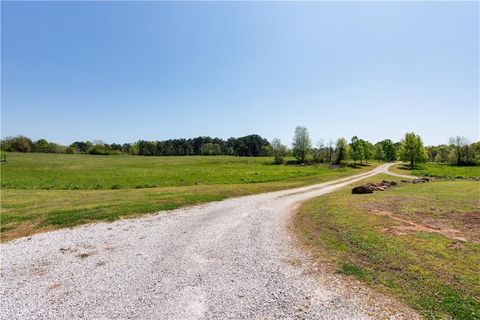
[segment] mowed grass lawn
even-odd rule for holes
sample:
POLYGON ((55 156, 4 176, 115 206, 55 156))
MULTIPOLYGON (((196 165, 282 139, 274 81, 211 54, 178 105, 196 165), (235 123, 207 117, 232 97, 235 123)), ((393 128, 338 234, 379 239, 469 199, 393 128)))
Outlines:
MULTIPOLYGON (((301 208, 295 219, 295 225, 300 237, 312 251, 315 257, 339 272, 355 277, 373 286, 378 290, 397 296, 429 319, 480 319, 480 181, 438 181, 421 184, 402 183, 386 191, 363 195, 352 195, 349 188, 308 201, 301 208)), ((388 176, 378 176, 364 181, 372 182, 384 179, 393 180, 388 176)))
POLYGON ((7 163, 1 163, 1 181, 2 187, 1 200, 1 233, 3 241, 30 235, 36 232, 77 225, 94 221, 111 221, 122 217, 173 209, 183 206, 221 200, 232 197, 296 187, 322 182, 367 171, 378 164, 354 169, 349 167, 337 169, 319 166, 272 165, 273 158, 229 157, 225 156, 173 157, 109 156, 42 154, 22 154, 12 153, 7 156, 7 163))
POLYGON ((407 164, 398 164, 393 166, 388 170, 402 174, 412 174, 418 176, 427 176, 443 178, 473 178, 475 177, 480 178, 480 166, 456 166, 443 164, 429 163, 421 164, 415 166, 415 167, 412 171, 407 164))

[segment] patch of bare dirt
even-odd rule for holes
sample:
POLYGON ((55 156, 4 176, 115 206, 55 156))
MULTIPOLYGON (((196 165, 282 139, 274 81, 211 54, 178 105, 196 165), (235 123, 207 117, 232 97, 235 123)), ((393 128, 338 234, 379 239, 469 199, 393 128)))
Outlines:
POLYGON ((374 210, 370 213, 381 216, 386 216, 395 221, 401 222, 404 225, 397 226, 393 226, 383 229, 382 231, 391 233, 397 235, 405 235, 411 232, 423 232, 438 233, 443 235, 451 239, 465 242, 468 240, 462 236, 461 231, 456 229, 441 226, 431 225, 425 225, 417 223, 413 221, 396 216, 390 211, 386 211, 374 210))
POLYGON ((474 229, 476 228, 480 228, 480 211, 471 211, 473 212, 468 212, 460 217, 460 218, 464 224, 470 228, 474 229))
POLYGON ((9 229, 1 233, 0 239, 0 243, 4 243, 17 238, 23 237, 30 236, 37 233, 47 232, 56 229, 55 226, 49 226, 38 228, 38 223, 40 223, 36 221, 32 221, 34 222, 23 223, 16 225, 9 229))

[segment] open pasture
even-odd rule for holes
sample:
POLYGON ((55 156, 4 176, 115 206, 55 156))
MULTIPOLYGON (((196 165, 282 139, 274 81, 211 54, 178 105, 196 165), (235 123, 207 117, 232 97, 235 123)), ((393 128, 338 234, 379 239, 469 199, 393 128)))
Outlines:
POLYGON ((255 183, 277 181, 305 177, 336 177, 349 174, 350 171, 356 171, 349 168, 333 169, 321 166, 272 165, 272 157, 199 156, 169 157, 151 157, 122 155, 114 156, 106 156, 51 154, 31 153, 27 154, 11 153, 8 157, 8 162, 1 166, 2 180, 2 187, 8 189, 60 189, 65 190, 126 189, 202 185, 255 183))
POLYGON ((314 166, 272 165, 272 158, 235 157, 227 156, 167 157, 72 155, 34 153, 26 154, 12 153, 7 156, 8 162, 1 165, 2 201, 2 222, 1 226, 2 240, 7 240, 43 231, 97 221, 111 221, 122 217, 173 209, 183 206, 221 200, 232 197, 296 187, 343 177, 369 170, 377 164, 354 169, 349 167, 334 169, 321 165, 314 166))

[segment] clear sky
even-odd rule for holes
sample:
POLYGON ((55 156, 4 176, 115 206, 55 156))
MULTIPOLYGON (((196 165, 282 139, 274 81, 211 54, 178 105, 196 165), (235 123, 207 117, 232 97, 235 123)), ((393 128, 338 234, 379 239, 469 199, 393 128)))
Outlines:
POLYGON ((451 135, 462 135, 472 140, 479 140, 479 2, 348 2, 268 3, 210 2, 206 3, 124 2, 2 2, 1 40, 1 131, 2 137, 20 134, 36 139, 43 138, 65 144, 78 140, 102 139, 107 142, 133 142, 139 139, 156 140, 204 135, 226 138, 256 133, 270 139, 277 137, 290 144, 295 126, 304 125, 309 129, 312 140, 357 136, 375 142, 386 137, 398 141, 406 131, 414 131, 422 136, 426 144, 444 144, 451 135))

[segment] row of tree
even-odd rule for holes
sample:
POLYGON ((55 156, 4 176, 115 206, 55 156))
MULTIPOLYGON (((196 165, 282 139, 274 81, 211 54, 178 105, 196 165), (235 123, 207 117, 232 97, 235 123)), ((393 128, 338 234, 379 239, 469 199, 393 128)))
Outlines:
MULTIPOLYGON (((321 163, 340 164, 345 161, 352 160, 355 166, 357 162, 364 163, 368 163, 369 160, 374 159, 382 161, 393 161, 397 159, 397 152, 401 143, 393 143, 389 138, 379 142, 374 145, 368 141, 361 139, 356 136, 352 137, 350 143, 344 138, 339 138, 335 143, 331 141, 326 145, 322 139, 318 142, 316 147, 312 147, 312 143, 306 127, 297 127, 293 138, 291 154, 301 163, 312 161, 316 163, 321 163)), ((275 163, 282 163, 284 156, 288 154, 288 148, 278 139, 272 140, 272 151, 275 159, 275 163)))
MULTIPOLYGON (((447 163, 457 165, 474 165, 480 163, 480 142, 469 144, 467 139, 459 136, 450 138, 449 145, 434 146, 425 148, 422 140, 420 136, 413 133, 407 133, 401 141, 396 143, 389 139, 382 140, 374 145, 367 141, 354 136, 349 144, 345 138, 339 138, 335 144, 331 140, 326 146, 321 139, 316 148, 312 147, 311 140, 309 136, 308 131, 305 127, 297 127, 294 136, 291 153, 301 164, 310 161, 322 163, 340 164, 345 161, 352 160, 355 166, 357 162, 366 163, 372 159, 388 162, 398 160, 409 162, 411 167, 418 163, 422 163, 428 160, 443 163, 447 163)), ((276 163, 279 164, 283 162, 283 157, 289 153, 287 147, 281 143, 279 139, 272 140, 272 152, 276 163)))
POLYGON ((476 142, 470 144, 466 138, 459 136, 449 138, 449 144, 447 144, 436 146, 432 146, 426 147, 426 151, 428 156, 429 161, 443 164, 466 165, 474 165, 480 161, 480 142, 476 142))
POLYGON ((224 155, 247 156, 267 156, 271 155, 271 147, 269 141, 258 135, 249 135, 247 136, 225 140, 219 138, 203 137, 199 137, 191 139, 172 139, 160 141, 149 141, 141 140, 135 143, 115 144, 108 144, 98 140, 92 142, 88 141, 77 141, 68 146, 64 146, 42 139, 35 141, 23 136, 9 137, 1 141, 1 151, 28 152, 61 153, 81 153, 99 155, 126 154, 152 156, 177 156, 200 155, 224 155))
POLYGON ((428 161, 461 165, 471 165, 480 163, 480 142, 469 144, 466 138, 458 136, 450 138, 449 144, 437 146, 424 147, 422 139, 414 133, 407 133, 401 141, 396 143, 389 139, 383 140, 375 144, 355 136, 349 142, 344 138, 339 138, 336 142, 330 141, 326 145, 322 139, 313 147, 307 128, 299 126, 295 130, 291 150, 278 139, 273 139, 271 143, 258 135, 252 135, 224 140, 219 138, 203 137, 188 139, 174 139, 159 141, 147 141, 141 140, 135 143, 115 144, 107 144, 101 141, 77 141, 68 146, 64 146, 42 139, 35 141, 23 136, 11 137, 1 141, 1 151, 62 153, 83 153, 100 155, 121 154, 152 156, 222 155, 249 156, 273 156, 276 164, 282 164, 286 156, 294 156, 298 163, 322 163, 339 165, 350 160, 356 165, 373 159, 381 161, 391 161, 400 160, 409 162, 412 167, 414 164, 428 161))

